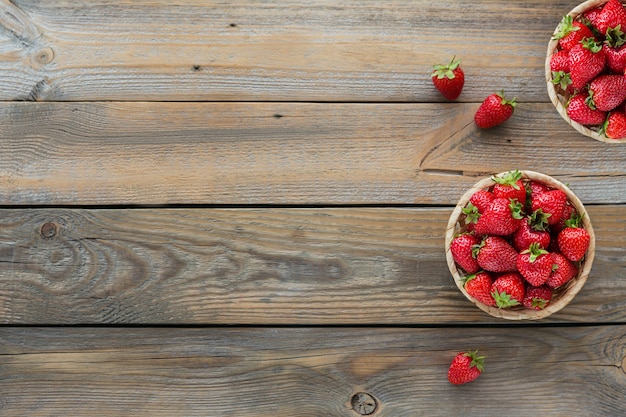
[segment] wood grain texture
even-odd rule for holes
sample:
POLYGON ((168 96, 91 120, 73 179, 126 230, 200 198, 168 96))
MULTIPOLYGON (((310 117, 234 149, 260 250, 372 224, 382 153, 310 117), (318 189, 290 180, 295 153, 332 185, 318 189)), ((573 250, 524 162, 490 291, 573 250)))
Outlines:
MULTIPOLYGON (((133 209, 129 210, 41 209, 0 210, 0 322, 4 324, 254 324, 339 325, 343 324, 510 323, 487 315, 464 298, 453 282, 445 261, 444 232, 451 208, 401 208, 269 209, 133 209)), ((597 237, 595 263, 585 287, 567 307, 541 322, 576 322, 595 323, 626 321, 625 276, 626 208, 622 205, 588 207, 597 237)))
POLYGON ((5 103, 0 105, 0 205, 146 204, 421 204, 454 205, 465 191, 485 176, 517 168, 541 172, 568 184, 585 204, 614 204, 626 202, 626 146, 611 145, 582 136, 563 121, 551 104, 520 104, 513 118, 503 125, 490 130, 479 130, 472 121, 477 104, 332 104, 276 103, 5 103))
POLYGON ((600 415, 610 417, 623 416, 626 410, 622 395, 626 389, 626 376, 623 365, 626 354, 626 326, 612 326, 551 328, 522 327, 516 328, 392 329, 378 328, 356 329, 309 328, 305 329, 210 329, 10 328, 0 329, 0 388, 2 395, 0 410, 5 417, 66 415, 98 417, 125 416, 131 409, 134 416, 358 416, 350 408, 350 398, 357 392, 369 392, 378 402, 377 417, 448 416, 501 416, 503 403, 518 416, 600 415), (468 347, 479 349, 486 357, 485 371, 476 381, 463 387, 448 384, 446 373, 453 356, 468 347))
POLYGON ((196 0, 179 1, 161 0, 148 2, 91 0, 82 2, 68 1, 3 0, 0 4, 0 100, 39 100, 260 101, 361 101, 427 102, 443 100, 429 82, 433 64, 449 61, 453 55, 462 58, 468 81, 460 100, 477 102, 501 88, 525 102, 548 101, 544 75, 544 63, 549 39, 561 18, 579 2, 573 0, 509 2, 487 0, 473 1, 470 7, 460 1, 413 1, 371 2, 320 0, 302 2, 264 1, 212 2, 196 0))

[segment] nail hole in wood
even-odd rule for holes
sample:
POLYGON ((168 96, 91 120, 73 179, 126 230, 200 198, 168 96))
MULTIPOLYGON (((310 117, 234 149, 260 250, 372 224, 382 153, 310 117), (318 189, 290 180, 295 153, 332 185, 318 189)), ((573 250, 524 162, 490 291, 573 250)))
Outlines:
POLYGON ((275 118, 281 118, 284 116, 281 114, 276 113, 272 116, 275 118))
POLYGON ((232 27, 237 27, 237 24, 235 23, 230 23, 229 26, 232 27))
POLYGON ((192 68, 193 71, 199 71, 203 68, 199 65, 193 65, 192 68))

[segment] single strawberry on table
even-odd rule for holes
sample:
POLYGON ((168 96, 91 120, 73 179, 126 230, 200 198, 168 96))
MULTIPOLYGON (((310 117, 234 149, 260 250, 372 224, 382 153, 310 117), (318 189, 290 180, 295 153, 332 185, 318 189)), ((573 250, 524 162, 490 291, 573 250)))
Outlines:
POLYGON ((515 98, 511 100, 506 99, 503 91, 489 95, 480 106, 474 116, 475 123, 478 127, 486 129, 494 127, 503 123, 509 119, 513 114, 516 103, 515 98))
POLYGON ((546 308, 549 304, 552 299, 553 295, 553 290, 545 284, 540 286, 527 286, 525 295, 522 302, 522 305, 527 308, 535 310, 542 310, 546 308))
POLYGON ((444 97, 450 100, 454 100, 458 98, 462 91, 464 84, 464 73, 460 66, 461 60, 453 57, 452 61, 447 65, 440 64, 434 65, 431 77, 434 85, 444 97))
POLYGON ((581 260, 584 256, 590 244, 591 237, 587 231, 579 224, 582 220, 581 216, 573 216, 570 220, 566 221, 566 227, 557 235, 557 242, 561 253, 568 259, 575 262, 581 260))
POLYGON ((484 369, 484 356, 478 356, 478 350, 470 351, 458 353, 454 358, 448 370, 448 379, 450 383, 457 385, 464 384, 475 380, 480 376, 484 369))
POLYGON ((517 272, 507 272, 496 277, 492 285, 491 292, 498 308, 508 308, 521 304, 525 295, 526 285, 522 276, 517 272))
POLYGON ((483 304, 490 306, 495 306, 495 301, 491 294, 491 287, 493 283, 493 278, 490 273, 483 271, 468 276, 464 278, 464 288, 468 294, 483 304))

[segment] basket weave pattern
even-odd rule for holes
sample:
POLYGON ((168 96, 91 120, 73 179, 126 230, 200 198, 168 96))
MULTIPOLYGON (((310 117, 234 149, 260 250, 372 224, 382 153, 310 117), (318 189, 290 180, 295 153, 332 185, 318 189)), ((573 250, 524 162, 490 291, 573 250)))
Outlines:
MULTIPOLYGON (((462 209, 466 206, 473 194, 478 190, 487 189, 493 185, 494 181, 490 178, 486 178, 478 182, 463 195, 454 209, 448 221, 445 238, 446 259, 449 269, 458 288, 465 296, 469 300, 482 310, 495 317, 513 320, 522 320, 526 319, 535 320, 544 318, 560 310, 568 304, 582 288, 586 281, 591 269, 595 252, 595 236, 588 213, 580 200, 567 186, 553 178, 544 174, 531 171, 522 171, 522 181, 526 182, 532 180, 540 182, 552 188, 562 189, 566 194, 569 202, 582 217, 583 226, 590 235, 590 244, 585 257, 576 265, 580 268, 578 275, 567 283, 555 290, 550 304, 544 310, 534 310, 518 306, 503 309, 486 305, 473 298, 464 290, 463 272, 458 269, 451 252, 450 245, 456 235, 465 231, 467 227, 462 209)), ((496 176, 505 175, 501 173, 496 176)))

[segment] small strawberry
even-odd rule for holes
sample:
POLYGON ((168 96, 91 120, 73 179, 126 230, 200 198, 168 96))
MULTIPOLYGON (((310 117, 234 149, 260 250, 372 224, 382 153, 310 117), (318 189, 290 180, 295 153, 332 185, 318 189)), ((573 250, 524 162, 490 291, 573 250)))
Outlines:
POLYGON ((624 74, 626 67, 626 36, 619 26, 615 28, 610 28, 607 32, 603 47, 607 60, 608 70, 615 74, 624 74))
POLYGON ((561 231, 557 237, 558 246, 562 254, 568 259, 575 262, 581 260, 584 256, 590 244, 590 235, 585 229, 580 226, 581 216, 575 216, 566 222, 566 227, 561 231))
POLYGON ((551 255, 553 264, 550 276, 546 282, 546 285, 552 288, 556 288, 568 282, 578 275, 578 267, 559 252, 552 252, 551 255))
POLYGON ((506 100, 503 91, 498 92, 490 95, 486 98, 478 109, 474 116, 474 120, 477 126, 485 129, 494 127, 505 122, 512 116, 516 103, 515 98, 511 100, 506 100))
POLYGON ((562 50, 569 50, 573 47, 581 42, 585 38, 593 37, 594 36, 591 30, 581 22, 573 20, 573 17, 569 15, 565 15, 562 19, 557 28, 557 30, 552 39, 557 41, 562 50))
POLYGON ((569 52, 566 50, 560 50, 553 54, 550 60, 550 68, 552 72, 559 72, 561 71, 565 73, 569 73, 570 67, 569 52))
POLYGON ((548 191, 538 194, 532 196, 531 203, 531 207, 533 212, 540 210, 548 216, 547 219, 548 225, 557 224, 562 217, 567 203, 567 195, 561 190, 557 189, 553 189, 548 191))
POLYGON ((463 233, 453 238, 450 244, 450 249, 452 256, 455 261, 463 270, 469 274, 473 274, 477 272, 481 269, 473 255, 473 246, 480 244, 480 240, 472 234, 463 233))
POLYGON ((540 248, 537 242, 531 244, 529 248, 521 252, 518 256, 516 264, 518 271, 530 285, 535 286, 543 285, 548 279, 552 270, 552 258, 547 250, 540 248))
POLYGON ((531 244, 536 243, 543 249, 548 248, 551 238, 550 232, 546 230, 547 228, 547 217, 540 210, 526 217, 521 223, 517 231, 514 233, 512 242, 515 249, 519 252, 521 252, 529 248, 531 244))
POLYGON ((492 204, 495 197, 492 192, 485 190, 478 190, 471 196, 469 202, 473 204, 477 208, 479 213, 484 213, 492 204))
POLYGON ((606 112, 590 108, 586 101, 588 96, 587 92, 582 92, 571 97, 567 104, 566 111, 571 120, 584 125, 599 125, 603 124, 606 118, 607 114, 606 112))
POLYGON ((481 268, 487 271, 494 272, 503 272, 516 271, 516 263, 518 254, 510 243, 506 240, 497 236, 487 236, 475 249, 476 259, 481 268))
POLYGON ((511 272, 498 276, 495 280, 492 286, 491 292, 493 297, 496 302, 496 306, 500 308, 507 308, 521 304, 525 295, 525 283, 523 277, 517 272, 511 272))
POLYGON ((540 286, 529 286, 526 288, 526 292, 522 302, 522 305, 527 308, 535 310, 541 310, 545 309, 550 302, 552 298, 553 294, 553 290, 545 284, 540 286))
POLYGON ((458 98, 462 91, 464 84, 464 73, 460 66, 460 59, 454 59, 457 57, 453 57, 452 61, 446 65, 439 64, 435 65, 431 77, 434 85, 444 97, 450 100, 454 100, 458 98))
POLYGON ((595 24, 596 28, 605 36, 609 28, 613 28, 620 26, 626 29, 626 9, 620 0, 609 0, 604 6, 597 17, 595 24))
POLYGON ((511 200, 504 198, 495 198, 491 205, 479 218, 474 228, 475 232, 481 235, 488 235, 507 236, 513 234, 518 228, 523 217, 523 206, 516 200, 511 200))
POLYGON ((572 87, 577 90, 582 88, 589 82, 603 71, 606 63, 606 56, 601 45, 593 38, 589 37, 584 39, 582 42, 572 47, 569 52, 570 62, 570 77, 572 81, 572 87))
POLYGON ((481 272, 467 276, 464 281, 464 287, 467 293, 481 303, 491 306, 495 306, 495 301, 491 295, 491 287, 493 283, 493 278, 488 272, 482 271, 481 272))
POLYGON ((626 138, 626 113, 620 110, 616 110, 611 112, 610 112, 604 125, 603 126, 602 131, 606 137, 613 139, 617 139, 626 138))
POLYGON ((448 378, 449 382, 456 385, 463 384, 473 381, 480 376, 484 369, 484 356, 478 356, 478 350, 458 353, 454 358, 448 370, 448 378))
POLYGON ((550 228, 551 233, 555 236, 564 228, 566 227, 566 221, 570 219, 573 215, 577 215, 575 208, 569 204, 567 204, 563 212, 561 219, 557 223, 553 224, 550 228))
POLYGON ((589 94, 587 102, 590 108, 602 111, 609 111, 614 109, 626 100, 626 76, 622 75, 605 74, 597 77, 590 82, 588 90, 589 94))
POLYGON ((496 198, 517 199, 523 206, 526 202, 526 190, 524 184, 521 179, 523 174, 518 170, 510 171, 498 177, 492 175, 491 179, 497 184, 493 184, 492 193, 496 198))

